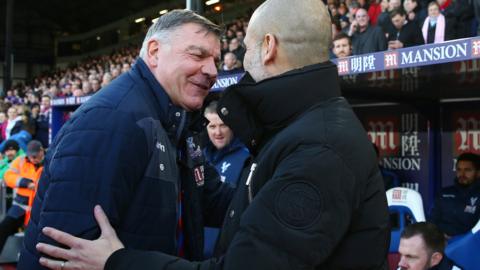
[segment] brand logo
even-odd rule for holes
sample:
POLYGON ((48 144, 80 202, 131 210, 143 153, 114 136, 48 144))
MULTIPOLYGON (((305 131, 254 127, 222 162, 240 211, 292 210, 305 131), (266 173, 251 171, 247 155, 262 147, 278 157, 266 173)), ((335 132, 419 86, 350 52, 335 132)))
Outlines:
POLYGON ((384 55, 384 61, 385 69, 389 69, 398 67, 398 52, 385 52, 384 55))
POLYGON ((398 150, 399 142, 399 134, 395 124, 393 120, 375 121, 370 120, 367 124, 368 135, 373 143, 379 147, 379 150, 390 152, 394 152, 398 150))
POLYGON ((456 130, 454 134, 454 142, 455 152, 457 155, 464 152, 471 152, 480 153, 480 115, 463 115, 456 118, 456 130))

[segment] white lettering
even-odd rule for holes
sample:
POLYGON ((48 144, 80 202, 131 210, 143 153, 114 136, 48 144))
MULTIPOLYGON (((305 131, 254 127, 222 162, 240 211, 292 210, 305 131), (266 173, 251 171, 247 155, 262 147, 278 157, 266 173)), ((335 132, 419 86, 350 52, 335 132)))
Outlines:
POLYGON ((392 157, 384 157, 382 160, 382 164, 386 169, 397 170, 402 170, 419 171, 421 162, 420 158, 412 158, 392 157))

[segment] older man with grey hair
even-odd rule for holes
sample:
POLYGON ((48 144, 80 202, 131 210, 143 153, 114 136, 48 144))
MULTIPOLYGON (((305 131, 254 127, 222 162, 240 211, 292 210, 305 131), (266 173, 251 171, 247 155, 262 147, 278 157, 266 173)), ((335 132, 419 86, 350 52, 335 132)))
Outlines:
MULTIPOLYGON (((200 269, 251 270, 336 269, 387 269, 386 259, 389 243, 389 218, 383 182, 376 161, 375 153, 361 124, 344 98, 340 96, 337 67, 328 60, 328 51, 331 41, 331 25, 329 13, 321 0, 267 0, 255 11, 250 21, 245 40, 246 50, 244 65, 247 74, 239 84, 228 88, 219 102, 217 111, 220 117, 249 148, 254 158, 243 174, 227 214, 216 250, 217 259, 195 262, 158 252, 143 252, 123 248, 99 207, 95 207, 95 214, 104 234, 96 241, 85 241, 51 228, 45 229, 44 233, 72 248, 62 249, 43 244, 38 247, 42 252, 68 261, 72 269, 163 269, 174 270, 200 269)), ((42 258, 42 264, 55 269, 56 260, 42 258)))
MULTIPOLYGON (((45 169, 39 184, 18 267, 25 270, 44 269, 39 263, 40 254, 35 247, 39 243, 59 244, 40 232, 44 226, 58 228, 84 239, 96 239, 101 233, 90 210, 99 203, 105 210, 109 219, 125 246, 136 249, 161 251, 173 255, 181 255, 194 261, 203 258, 203 223, 202 202, 206 201, 213 211, 205 211, 214 217, 207 219, 215 226, 220 226, 228 204, 215 208, 219 200, 212 194, 212 203, 202 195, 208 185, 206 179, 210 170, 203 165, 203 155, 189 128, 193 113, 201 108, 204 100, 217 77, 216 63, 220 57, 219 26, 188 10, 176 10, 164 15, 149 29, 142 46, 140 57, 129 71, 115 79, 101 91, 80 107, 55 138, 46 159, 45 169), (220 214, 214 212, 219 208, 220 214)), ((59 269, 70 269, 68 262, 58 262, 55 267, 59 269)), ((218 186, 214 182, 212 192, 217 191, 218 186)))

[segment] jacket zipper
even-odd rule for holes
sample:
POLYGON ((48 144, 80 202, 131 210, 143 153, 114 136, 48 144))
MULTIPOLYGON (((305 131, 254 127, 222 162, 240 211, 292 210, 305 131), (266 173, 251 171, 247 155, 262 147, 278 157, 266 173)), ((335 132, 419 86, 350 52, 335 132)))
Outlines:
POLYGON ((247 178, 246 183, 248 190, 248 197, 249 203, 251 203, 253 199, 253 194, 251 184, 252 177, 255 170, 257 166, 257 163, 252 163, 249 174, 247 178))

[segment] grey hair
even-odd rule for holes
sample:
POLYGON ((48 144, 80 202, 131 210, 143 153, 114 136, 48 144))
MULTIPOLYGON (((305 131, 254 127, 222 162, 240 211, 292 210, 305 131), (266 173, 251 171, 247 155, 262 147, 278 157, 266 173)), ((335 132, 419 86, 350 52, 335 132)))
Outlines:
POLYGON ((168 42, 171 32, 175 30, 179 27, 185 24, 190 23, 196 24, 202 27, 207 34, 211 33, 220 38, 222 31, 220 27, 209 20, 199 15, 192 11, 188 10, 184 10, 176 9, 178 10, 173 10, 160 17, 149 29, 145 37, 139 54, 141 58, 145 58, 146 54, 148 42, 152 39, 156 39, 164 42, 168 42))

